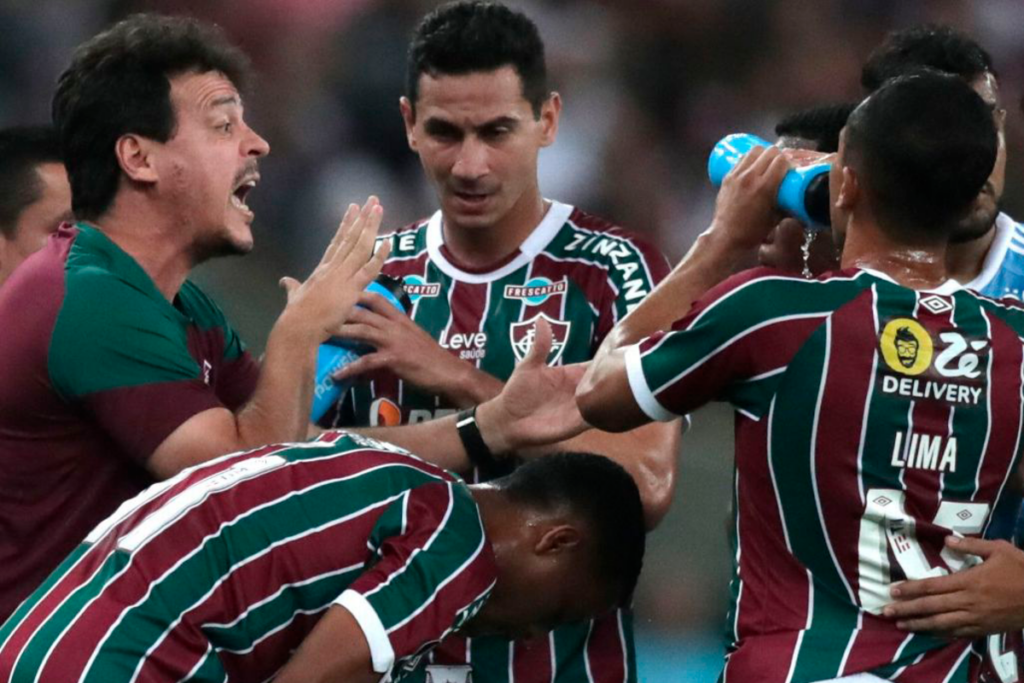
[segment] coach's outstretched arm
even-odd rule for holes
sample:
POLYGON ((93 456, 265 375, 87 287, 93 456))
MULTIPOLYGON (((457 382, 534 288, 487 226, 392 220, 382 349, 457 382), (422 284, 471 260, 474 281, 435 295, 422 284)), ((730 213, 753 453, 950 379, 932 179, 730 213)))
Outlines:
POLYGON ((773 207, 775 194, 790 165, 779 149, 757 147, 746 156, 723 181, 711 226, 700 235, 687 254, 664 281, 608 334, 578 387, 576 397, 582 415, 589 424, 608 431, 619 432, 629 430, 652 421, 652 414, 660 412, 654 407, 640 405, 631 386, 625 358, 627 348, 658 332, 669 330, 672 324, 683 316, 700 296, 744 264, 751 262, 751 256, 778 221, 773 207))
POLYGON ((210 408, 192 416, 170 433, 147 460, 147 467, 157 479, 167 478, 188 467, 226 453, 253 448, 268 443, 303 440, 306 435, 314 381, 317 347, 343 323, 366 285, 376 276, 388 254, 388 245, 383 245, 374 255, 373 249, 383 210, 373 196, 362 208, 351 204, 317 268, 302 284, 289 277, 281 281, 288 293, 287 305, 271 331, 256 388, 249 402, 235 413, 225 407, 210 408))

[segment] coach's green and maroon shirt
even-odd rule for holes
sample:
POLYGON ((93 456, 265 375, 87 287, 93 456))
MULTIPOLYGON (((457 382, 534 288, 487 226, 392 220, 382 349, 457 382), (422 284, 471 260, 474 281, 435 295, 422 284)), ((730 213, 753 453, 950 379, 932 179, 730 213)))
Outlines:
POLYGON ((0 629, 0 683, 123 683, 148 681, 264 683, 276 674, 327 610, 336 604, 349 610, 365 633, 374 670, 399 682, 431 647, 478 612, 494 585, 497 568, 476 504, 467 487, 447 473, 392 446, 354 435, 329 433, 310 443, 271 446, 228 456, 185 471, 126 502, 97 527, 0 629))
MULTIPOLYGON (((616 322, 639 303, 668 272, 668 263, 655 249, 623 230, 571 206, 553 201, 541 223, 508 259, 483 271, 469 269, 455 261, 444 246, 441 213, 392 235, 392 252, 383 270, 390 275, 403 277, 412 300, 412 318, 449 352, 504 381, 529 350, 537 318, 546 317, 555 337, 550 361, 567 364, 588 361, 616 322)), ((584 625, 559 628, 547 638, 512 644, 506 640, 449 638, 433 655, 433 665, 471 665, 475 680, 490 683, 570 683, 574 682, 617 683, 637 680, 630 613, 623 611, 584 625)), ((344 423, 372 426, 419 422, 455 412, 454 407, 405 383, 389 373, 379 373, 350 392, 344 423)), ((495 476, 503 472, 476 473, 475 478, 495 476)))
POLYGON ((258 368, 213 302, 193 284, 186 282, 173 303, 167 301, 139 265, 101 232, 85 225, 65 225, 0 288, 0 471, 0 619, 4 619, 106 515, 153 481, 142 466, 153 451, 173 430, 197 412, 220 405, 234 410, 244 404, 254 389, 258 368))
POLYGON ((904 633, 881 616, 893 582, 941 575, 964 568, 966 560, 943 548, 947 534, 982 535, 1018 461, 1021 447, 1024 312, 1019 301, 988 299, 950 282, 933 291, 913 291, 874 271, 850 269, 809 281, 762 268, 735 276, 710 292, 668 333, 655 335, 626 351, 628 380, 638 404, 655 420, 683 414, 711 400, 727 401, 736 408, 736 496, 737 561, 724 680, 748 683, 808 683, 863 672, 906 683, 959 683, 971 679, 970 642, 904 633))

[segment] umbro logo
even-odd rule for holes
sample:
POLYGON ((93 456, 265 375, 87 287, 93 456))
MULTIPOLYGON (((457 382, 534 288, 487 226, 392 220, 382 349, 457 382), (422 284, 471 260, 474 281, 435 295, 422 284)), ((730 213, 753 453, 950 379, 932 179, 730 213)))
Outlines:
POLYGON ((921 300, 919 304, 934 314, 940 314, 952 310, 952 305, 945 299, 936 295, 931 295, 921 300))

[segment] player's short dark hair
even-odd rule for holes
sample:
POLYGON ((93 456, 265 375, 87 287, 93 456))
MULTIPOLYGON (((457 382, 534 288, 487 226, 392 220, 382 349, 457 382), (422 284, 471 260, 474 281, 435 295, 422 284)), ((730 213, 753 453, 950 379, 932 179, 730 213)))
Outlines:
POLYGON ((406 92, 412 106, 416 105, 420 75, 425 73, 431 76, 454 75, 493 71, 506 66, 513 66, 522 81, 523 96, 532 106, 535 116, 539 117, 542 104, 549 97, 544 46, 536 25, 529 17, 498 2, 479 0, 458 0, 439 7, 424 17, 414 32, 408 51, 406 92))
POLYGON ((249 63, 247 57, 227 39, 218 27, 191 18, 148 14, 133 15, 87 41, 77 48, 70 64, 60 77, 52 103, 52 115, 62 143, 72 194, 72 209, 79 219, 94 220, 109 208, 117 191, 120 169, 114 151, 116 141, 123 135, 132 133, 162 142, 169 140, 177 126, 170 96, 170 78, 189 72, 221 72, 240 90, 244 90, 249 80, 249 63))
POLYGON ((37 167, 45 163, 61 163, 63 159, 56 131, 50 126, 19 126, 0 130, 0 234, 7 238, 15 237, 16 224, 23 210, 40 198, 42 191, 42 180, 38 174, 37 167))
POLYGON ((550 455, 528 461, 511 474, 492 483, 503 489, 512 501, 543 511, 553 511, 565 508, 582 521, 593 535, 594 561, 603 577, 619 588, 620 604, 629 605, 641 570, 645 548, 645 524, 639 491, 633 479, 620 465, 605 457, 587 453, 567 452, 550 455))
POLYGON ((850 114, 856 107, 857 103, 844 103, 818 106, 793 113, 780 120, 775 127, 776 136, 785 136, 803 139, 813 143, 816 151, 831 153, 837 151, 840 133, 850 114))
POLYGON ((892 79, 865 100, 850 116, 846 127, 844 162, 859 172, 862 187, 870 198, 880 226, 896 236, 930 238, 947 234, 965 214, 992 172, 997 152, 997 136, 990 108, 962 78, 925 69, 917 73, 892 79))
POLYGON ((882 44, 873 51, 862 68, 861 84, 869 92, 873 92, 888 80, 924 67, 957 76, 970 82, 987 73, 995 74, 991 57, 988 52, 969 36, 947 25, 925 24, 889 33, 882 44))

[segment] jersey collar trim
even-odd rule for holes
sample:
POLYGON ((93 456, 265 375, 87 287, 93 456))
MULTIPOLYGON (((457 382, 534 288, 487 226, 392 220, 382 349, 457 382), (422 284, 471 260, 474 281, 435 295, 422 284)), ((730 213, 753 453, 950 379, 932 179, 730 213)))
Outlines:
MULTIPOLYGON (((940 285, 934 288, 926 290, 915 290, 922 294, 935 294, 945 296, 952 295, 966 287, 954 279, 948 279, 940 285)), ((859 269, 876 278, 884 280, 900 286, 903 286, 890 276, 884 272, 868 268, 859 269)))
POLYGON ((524 242, 519 247, 519 254, 511 261, 490 272, 482 273, 472 273, 464 271, 453 264, 445 257, 441 248, 443 244, 442 217, 440 210, 431 217, 427 225, 426 236, 427 248, 430 260, 446 275, 456 280, 470 284, 490 283, 505 277, 526 265, 547 247, 567 221, 575 207, 550 200, 551 205, 543 219, 524 242))
POLYGON ((999 213, 995 222, 996 235, 984 259, 982 270, 975 279, 963 285, 967 288, 980 291, 989 284, 1000 270, 1009 248, 1010 243, 1016 227, 1015 221, 1005 213, 999 213))

